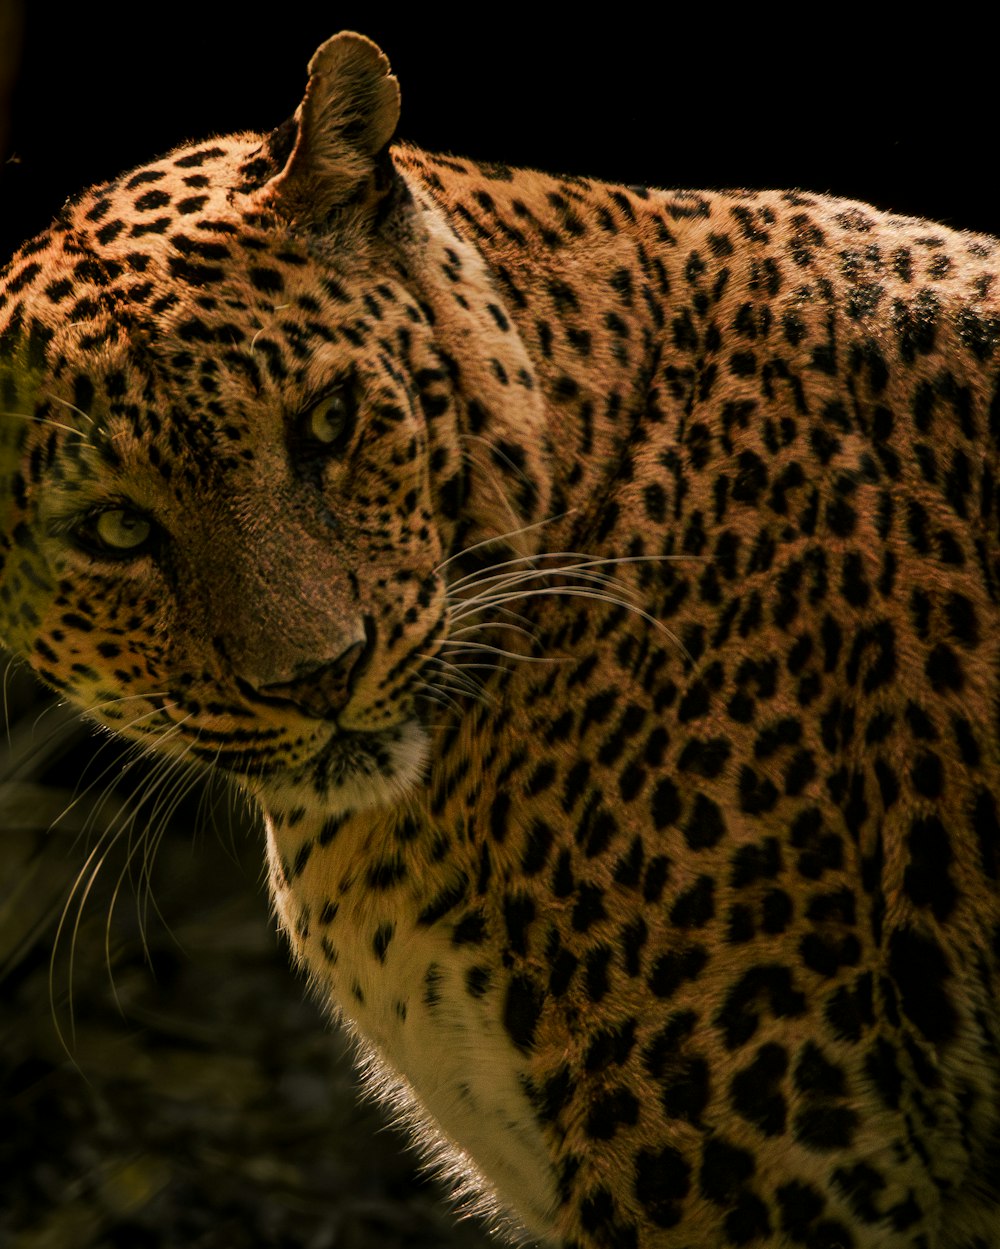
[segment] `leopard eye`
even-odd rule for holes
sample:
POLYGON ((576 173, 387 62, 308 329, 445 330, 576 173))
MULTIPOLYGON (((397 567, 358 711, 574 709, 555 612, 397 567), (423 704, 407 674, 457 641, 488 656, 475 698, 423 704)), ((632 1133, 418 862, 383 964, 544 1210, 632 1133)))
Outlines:
POLYGON ((74 530, 74 537, 83 548, 96 555, 115 557, 133 557, 149 544, 153 531, 153 523, 140 512, 129 508, 107 508, 90 516, 74 530))
POLYGON ((325 445, 332 445, 340 439, 350 418, 348 406, 344 395, 336 392, 317 403, 309 412, 307 418, 307 432, 310 438, 325 445))
POLYGON ((354 427, 357 405, 352 389, 347 385, 339 387, 322 398, 305 412, 300 423, 300 437, 306 449, 311 447, 315 453, 324 456, 335 456, 346 451, 354 427))

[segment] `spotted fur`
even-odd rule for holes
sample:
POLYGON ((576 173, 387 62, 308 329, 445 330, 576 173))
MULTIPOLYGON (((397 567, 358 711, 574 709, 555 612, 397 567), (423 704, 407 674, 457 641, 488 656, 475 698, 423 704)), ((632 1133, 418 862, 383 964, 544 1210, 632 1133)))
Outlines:
POLYGON ((0 273, 1 632, 9 645, 99 722, 152 748, 228 772, 264 809, 273 902, 297 958, 357 1038, 372 1081, 392 1095, 451 1178, 538 1241, 567 1249, 997 1249, 1000 1245, 998 532, 998 252, 995 240, 803 192, 665 192, 486 166, 394 145, 399 93, 382 54, 360 36, 340 35, 318 50, 297 117, 270 136, 236 135, 182 149, 77 198, 0 273))

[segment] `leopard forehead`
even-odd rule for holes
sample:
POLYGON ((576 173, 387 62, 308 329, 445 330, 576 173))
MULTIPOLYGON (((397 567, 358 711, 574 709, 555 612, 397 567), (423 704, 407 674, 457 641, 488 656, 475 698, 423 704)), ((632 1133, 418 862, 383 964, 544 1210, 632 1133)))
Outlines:
MULTIPOLYGON (((66 207, 49 230, 24 246, 6 268, 0 299, 0 351, 10 351, 21 336, 29 368, 45 368, 50 383, 66 379, 86 395, 85 373, 111 374, 111 386, 123 387, 129 362, 140 372, 146 364, 205 369, 207 360, 242 372, 253 391, 268 382, 309 384, 306 363, 315 347, 340 341, 356 347, 362 335, 350 327, 382 300, 393 301, 399 292, 391 274, 370 261, 363 237, 336 248, 294 231, 280 214, 262 208, 248 196, 246 170, 266 162, 259 136, 239 136, 179 152, 87 193, 66 207)), ((420 320, 411 303, 408 315, 420 320)))

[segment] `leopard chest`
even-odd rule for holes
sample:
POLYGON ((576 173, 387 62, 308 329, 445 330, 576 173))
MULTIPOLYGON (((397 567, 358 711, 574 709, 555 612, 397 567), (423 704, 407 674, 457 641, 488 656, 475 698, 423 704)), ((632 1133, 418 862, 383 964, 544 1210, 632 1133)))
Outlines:
POLYGON ((449 923, 431 920, 407 890, 380 888, 362 873, 344 872, 342 854, 315 846, 291 859, 271 827, 268 839, 271 890, 280 922, 311 978, 358 1040, 368 1087, 400 1113, 431 1157, 456 1184, 457 1191, 480 1207, 513 1211, 533 1235, 543 1235, 556 1202, 549 1152, 523 1085, 526 1062, 502 1024, 503 997, 499 970, 481 950, 455 941, 449 923))

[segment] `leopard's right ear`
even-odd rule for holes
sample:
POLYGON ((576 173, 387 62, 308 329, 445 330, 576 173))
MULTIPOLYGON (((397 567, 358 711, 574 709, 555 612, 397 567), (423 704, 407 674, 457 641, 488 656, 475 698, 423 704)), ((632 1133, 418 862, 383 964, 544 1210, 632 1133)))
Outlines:
POLYGON ((354 32, 342 32, 323 43, 310 60, 307 88, 294 118, 295 140, 284 168, 251 196, 262 207, 266 207, 298 226, 325 229, 344 216, 368 216, 387 189, 386 149, 395 132, 401 110, 398 81, 391 73, 388 59, 372 41, 354 32))

